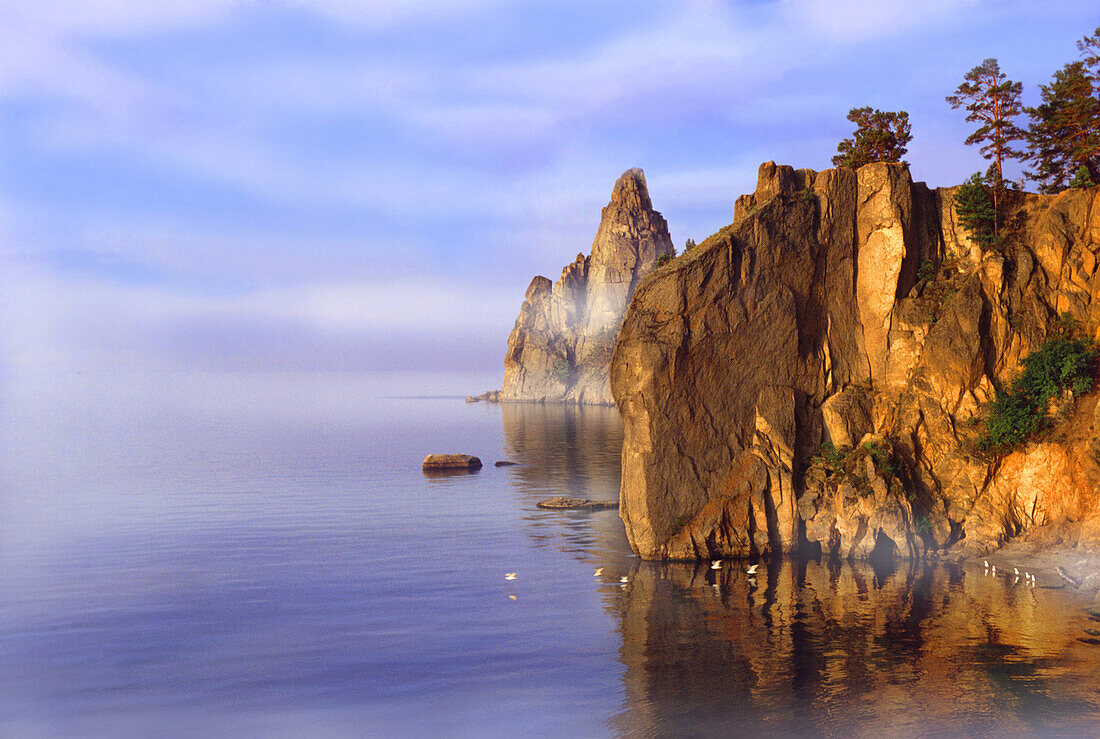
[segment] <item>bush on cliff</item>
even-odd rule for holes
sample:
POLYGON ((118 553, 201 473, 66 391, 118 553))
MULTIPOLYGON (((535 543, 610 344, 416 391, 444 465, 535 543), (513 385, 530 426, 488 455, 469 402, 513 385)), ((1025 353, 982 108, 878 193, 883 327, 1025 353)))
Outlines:
POLYGON ((992 186, 987 185, 987 180, 979 173, 974 173, 964 184, 959 187, 955 195, 955 208, 959 221, 971 239, 978 244, 983 251, 994 249, 1001 245, 1002 240, 997 234, 997 215, 993 199, 990 194, 992 186))
POLYGON ((1043 347, 1023 359, 1024 371, 1012 384, 1010 390, 998 385, 995 399, 978 444, 979 449, 986 452, 1001 453, 1009 451, 1045 427, 1048 422, 1048 404, 1067 389, 1077 396, 1092 391, 1097 367, 1098 351, 1096 343, 1088 339, 1071 339, 1064 335, 1049 340, 1043 347))
POLYGON ((832 442, 827 441, 822 444, 818 455, 811 459, 812 463, 819 464, 831 474, 837 473, 842 470, 850 449, 837 448, 832 442))

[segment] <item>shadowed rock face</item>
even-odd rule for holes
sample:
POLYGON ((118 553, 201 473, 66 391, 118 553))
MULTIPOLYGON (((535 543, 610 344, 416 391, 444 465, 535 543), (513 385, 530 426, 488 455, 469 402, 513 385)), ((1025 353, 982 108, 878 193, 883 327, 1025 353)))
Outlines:
POLYGON ((1100 187, 1050 196, 1018 196, 1012 204, 1016 235, 1007 254, 981 253, 956 225, 952 189, 933 190, 911 181, 907 167, 888 164, 816 172, 762 164, 756 193, 737 199, 734 223, 642 282, 624 319, 611 367, 611 387, 625 425, 620 511, 633 547, 642 557, 688 559, 787 551, 807 542, 844 555, 865 556, 877 547, 913 557, 931 550, 982 553, 999 546, 1006 538, 1045 524, 1075 521, 1070 544, 1100 548, 1100 470, 1090 449, 1096 437, 1095 399, 1069 402, 1064 430, 992 464, 975 456, 972 446, 982 426, 971 421, 992 398, 994 380, 1007 381, 1018 371, 1019 359, 1043 344, 1066 311, 1093 337, 1100 323, 1098 261, 1100 250, 1100 187), (859 448, 834 469, 812 461, 825 441, 859 448), (941 266, 934 281, 917 280, 922 260, 941 266))
POLYGON ((571 402, 613 405, 608 379, 608 365, 624 311, 640 279, 653 268, 658 257, 673 250, 665 219, 652 208, 643 172, 637 168, 625 172, 615 184, 610 204, 604 208, 600 225, 592 245, 591 257, 579 254, 574 262, 565 266, 557 283, 538 275, 532 280, 508 342, 502 400, 571 402))

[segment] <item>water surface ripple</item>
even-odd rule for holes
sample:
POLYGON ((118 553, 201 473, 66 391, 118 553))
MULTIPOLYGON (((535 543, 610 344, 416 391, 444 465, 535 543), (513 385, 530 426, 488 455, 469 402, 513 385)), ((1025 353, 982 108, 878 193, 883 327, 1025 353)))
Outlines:
POLYGON ((0 438, 0 736, 259 734, 272 735, 543 734, 552 735, 761 733, 804 736, 949 734, 1002 735, 1095 734, 1100 726, 1100 649, 1079 640, 1093 624, 1066 591, 1028 588, 970 567, 904 564, 886 569, 844 562, 781 560, 763 563, 755 579, 732 561, 715 571, 705 565, 645 563, 631 556, 617 512, 541 511, 534 504, 552 495, 616 499, 622 428, 614 409, 530 405, 466 405, 460 398, 397 397, 392 378, 341 373, 100 375, 40 373, 3 377, 0 438), (425 477, 418 464, 429 451, 479 454, 487 466, 476 474, 425 477), (498 458, 520 463, 496 469, 498 458))

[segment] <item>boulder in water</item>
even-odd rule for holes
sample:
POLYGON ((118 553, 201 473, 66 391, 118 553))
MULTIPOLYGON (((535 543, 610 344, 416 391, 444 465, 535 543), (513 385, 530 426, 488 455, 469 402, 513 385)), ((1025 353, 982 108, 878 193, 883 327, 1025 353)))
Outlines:
POLYGON ((577 509, 598 510, 618 507, 618 501, 594 501, 587 499, 571 498, 560 496, 537 502, 537 507, 545 509, 577 509))
POLYGON ((478 457, 466 454, 429 454, 422 463, 422 470, 427 471, 470 470, 476 470, 482 468, 482 462, 478 457))

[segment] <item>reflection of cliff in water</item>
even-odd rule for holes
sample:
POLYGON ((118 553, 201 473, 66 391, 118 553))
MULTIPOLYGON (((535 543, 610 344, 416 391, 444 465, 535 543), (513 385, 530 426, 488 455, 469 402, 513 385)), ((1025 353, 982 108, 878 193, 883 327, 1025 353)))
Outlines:
POLYGON ((788 559, 764 566, 752 581, 741 563, 728 562, 718 571, 705 565, 642 563, 625 589, 611 597, 619 601, 626 699, 624 709, 611 725, 619 732, 649 735, 738 733, 837 735, 848 733, 898 735, 1006 732, 1010 734, 1093 732, 1100 721, 1100 648, 1077 641, 1090 623, 1078 605, 1060 591, 1028 588, 959 567, 915 564, 884 572, 864 563, 800 562, 788 559))
POLYGON ((604 500, 618 500, 621 450, 624 430, 616 408, 564 404, 506 403, 501 405, 506 451, 510 458, 522 464, 514 469, 514 481, 517 487, 540 498, 556 495, 604 500))
POLYGON ((624 529, 616 509, 600 511, 550 511, 534 509, 537 501, 556 496, 617 501, 619 493, 620 457, 623 435, 622 424, 616 408, 564 404, 503 403, 501 407, 506 456, 520 464, 507 469, 510 481, 530 511, 524 518, 531 523, 527 530, 536 541, 579 553, 603 555, 629 553, 624 529))

